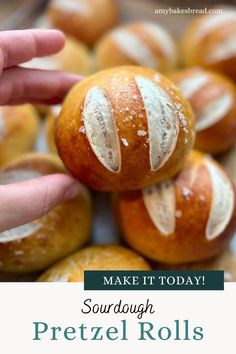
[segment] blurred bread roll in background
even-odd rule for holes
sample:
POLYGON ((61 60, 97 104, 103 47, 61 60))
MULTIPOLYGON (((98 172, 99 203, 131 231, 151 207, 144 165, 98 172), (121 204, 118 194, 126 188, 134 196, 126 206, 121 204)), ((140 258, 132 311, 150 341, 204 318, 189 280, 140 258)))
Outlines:
POLYGON ((47 13, 50 20, 53 26, 59 29, 81 41, 87 45, 92 46, 102 34, 117 24, 118 18, 118 11, 115 0, 51 0, 49 3, 47 13))
POLYGON ((188 69, 176 72, 170 75, 170 79, 180 88, 185 98, 189 100, 195 114, 196 122, 196 135, 195 148, 196 148, 208 153, 215 154, 223 153, 232 146, 236 139, 236 87, 234 83, 226 77, 220 74, 198 67, 188 69))
POLYGON ((216 14, 210 14, 196 17, 190 24, 183 36, 181 50, 180 50, 183 63, 188 66, 199 65, 211 69, 219 71, 227 75, 236 81, 236 10, 232 8, 230 10, 224 9, 222 13, 216 14))
POLYGON ((61 105, 54 105, 56 106, 51 106, 49 110, 48 111, 48 115, 47 113, 45 122, 44 131, 44 137, 48 148, 48 152, 57 154, 57 149, 55 140, 56 126, 56 121, 58 117, 61 110, 61 105))
POLYGON ((91 74, 93 70, 92 57, 90 52, 88 48, 82 43, 72 38, 68 37, 67 36, 65 45, 63 49, 58 53, 54 55, 47 57, 34 58, 30 61, 20 65, 27 68, 31 68, 45 70, 59 70, 67 72, 76 74, 87 75, 91 74))
POLYGON ((8 106, 0 107, 0 166, 19 156, 24 153, 32 150, 34 146, 37 136, 39 125, 39 117, 35 108, 31 105, 22 105, 20 106, 8 106))
POLYGON ((124 247, 115 245, 94 245, 77 252, 51 267, 37 280, 40 282, 83 282, 84 278, 84 270, 150 270, 150 266, 141 256, 130 250, 124 247))
POLYGON ((175 67, 177 62, 177 56, 175 44, 173 40, 166 30, 157 24, 149 22, 141 22, 139 23, 134 23, 118 27, 104 35, 97 44, 95 50, 96 66, 98 70, 124 65, 137 65, 152 68, 164 73, 169 71, 175 67))

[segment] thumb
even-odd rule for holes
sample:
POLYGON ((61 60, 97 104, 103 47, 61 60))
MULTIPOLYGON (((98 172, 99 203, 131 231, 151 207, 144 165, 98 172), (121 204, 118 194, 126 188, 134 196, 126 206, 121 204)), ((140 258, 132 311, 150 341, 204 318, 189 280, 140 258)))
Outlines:
POLYGON ((0 206, 0 232, 28 223, 46 214, 58 204, 72 198, 76 197, 80 192, 80 185, 77 180, 70 176, 62 174, 56 174, 52 175, 46 176, 23 182, 0 186, 0 197, 1 201, 0 206))

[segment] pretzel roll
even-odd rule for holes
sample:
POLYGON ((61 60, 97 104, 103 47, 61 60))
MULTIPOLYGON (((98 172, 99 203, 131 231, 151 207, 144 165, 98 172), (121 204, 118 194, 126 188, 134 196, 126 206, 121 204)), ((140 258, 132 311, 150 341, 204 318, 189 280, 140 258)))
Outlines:
POLYGON ((22 67, 29 68, 45 70, 59 70, 71 73, 85 75, 90 75, 93 70, 92 58, 90 53, 87 47, 82 43, 72 38, 67 37, 65 46, 60 52, 52 56, 35 58, 21 65, 22 67))
POLYGON ((224 282, 236 282, 236 255, 234 250, 227 247, 222 253, 215 257, 198 262, 191 263, 185 264, 167 264, 152 262, 152 269, 159 270, 224 270, 224 282))
POLYGON ((196 120, 196 136, 195 147, 208 153, 215 154, 221 153, 227 150, 234 142, 236 138, 236 87, 229 79, 219 74, 199 68, 192 68, 174 73, 170 76, 171 80, 180 88, 183 94, 190 102, 194 111, 196 120))
POLYGON ((117 24, 118 18, 118 11, 114 0, 51 0, 48 7, 48 15, 53 26, 57 27, 66 33, 72 36, 90 46, 105 32, 117 24))
POLYGON ((236 215, 235 188, 223 169, 212 159, 207 155, 196 152, 192 152, 181 172, 176 176, 159 184, 152 185, 138 191, 120 192, 116 198, 115 205, 117 220, 124 238, 132 248, 151 259, 166 263, 185 263, 204 260, 220 253, 230 241, 236 229, 236 215))
POLYGON ((94 245, 79 251, 56 264, 44 273, 38 280, 40 282, 83 282, 84 276, 84 270, 150 270, 150 266, 148 264, 143 258, 127 248, 115 245, 94 245))
MULTIPOLYGON (((66 256, 79 248, 86 243, 89 237, 91 226, 91 201, 87 189, 81 186, 81 192, 77 197, 62 203, 56 207, 46 215, 36 220, 29 223, 0 233, 0 270, 17 273, 27 273, 42 270, 46 268, 56 261, 66 256)), ((53 155, 41 154, 32 153, 21 157, 11 163, 0 170, 0 185, 4 185, 23 181, 49 174, 62 173, 66 173, 59 158, 53 155)), ((37 190, 35 196, 37 199, 37 190)))
POLYGON ((183 62, 188 66, 199 65, 212 69, 217 70, 236 80, 236 11, 231 9, 232 10, 224 10, 224 12, 220 14, 211 14, 200 16, 193 20, 193 21, 187 29, 183 37, 181 49, 182 57, 183 62))
POLYGON ((96 47, 96 60, 98 69, 104 69, 124 65, 136 65, 153 68, 162 72, 170 71, 176 64, 177 57, 175 45, 172 39, 166 31, 166 30, 158 25, 151 23, 135 23, 121 26, 113 30, 104 36, 98 43, 96 47))
POLYGON ((20 106, 10 106, 0 107, 0 166, 8 162, 12 159, 26 152, 30 151, 33 147, 36 139, 39 126, 39 118, 36 111, 33 106, 29 105, 24 105, 20 106))
POLYGON ((56 120, 61 110, 61 105, 56 105, 51 107, 46 117, 45 125, 44 130, 45 134, 45 138, 49 152, 57 154, 57 149, 55 141, 56 120))
POLYGON ((65 100, 57 123, 56 140, 59 153, 67 169, 82 182, 95 189, 105 191, 138 189, 152 183, 166 179, 177 173, 182 167, 185 159, 188 155, 194 141, 194 119, 190 105, 182 96, 177 88, 168 80, 154 70, 133 66, 115 68, 100 72, 77 84, 70 92, 65 100))

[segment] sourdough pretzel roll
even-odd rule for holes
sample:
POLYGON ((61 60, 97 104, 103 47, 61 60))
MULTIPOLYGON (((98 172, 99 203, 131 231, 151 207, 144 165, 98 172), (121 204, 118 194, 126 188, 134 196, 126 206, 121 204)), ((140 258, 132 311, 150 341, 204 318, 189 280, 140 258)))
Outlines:
MULTIPOLYGON (((91 226, 91 201, 87 189, 81 186, 81 193, 75 198, 61 204, 56 207, 46 215, 32 222, 0 233, 0 270, 17 273, 27 273, 42 270, 46 268, 56 261, 66 256, 79 248, 86 243, 89 237, 91 226)), ((47 174, 62 173, 66 173, 59 158, 53 155, 41 154, 32 153, 32 154, 22 156, 0 170, 0 185, 14 183, 42 176, 47 174)))
POLYGON ((82 282, 84 278, 84 270, 150 270, 150 266, 143 258, 127 248, 115 245, 95 245, 81 250, 66 258, 53 266, 42 275, 38 280, 40 282, 82 282))
POLYGON ((40 69, 45 70, 59 70, 71 73, 85 75, 89 75, 92 73, 93 69, 92 57, 87 47, 82 43, 72 38, 68 37, 67 36, 65 45, 63 49, 58 53, 52 56, 35 58, 27 62, 22 64, 21 66, 28 68, 40 69))
POLYGON ((57 154, 57 149, 55 141, 56 121, 61 110, 61 105, 53 105, 55 106, 51 106, 47 115, 46 118, 44 129, 45 134, 45 138, 49 152, 57 154))
POLYGON ((53 26, 57 27, 66 33, 72 36, 90 46, 105 32, 116 25, 118 20, 118 12, 116 4, 114 0, 50 0, 47 13, 53 26))
POLYGON ((219 74, 199 68, 193 68, 173 73, 169 78, 180 88, 183 94, 190 102, 194 111, 196 120, 196 136, 195 147, 208 153, 217 154, 225 151, 235 142, 236 136, 236 85, 227 78, 219 74))
POLYGON ((151 259, 167 263, 185 263, 204 260, 220 253, 230 241, 236 228, 236 215, 235 188, 223 169, 212 159, 207 155, 196 152, 192 152, 181 172, 172 179, 150 186, 138 191, 120 192, 115 200, 115 207, 118 223, 124 238, 132 248, 151 259))
POLYGON ((65 100, 57 124, 56 140, 59 153, 67 169, 82 182, 95 189, 104 191, 137 189, 172 176, 180 170, 193 144, 194 136, 194 119, 190 105, 171 82, 154 70, 133 66, 115 68, 100 72, 75 85, 65 100))
POLYGON ((199 65, 215 70, 220 71, 236 81, 236 11, 231 9, 232 10, 224 10, 224 12, 220 14, 211 14, 200 16, 193 20, 183 37, 181 49, 182 57, 183 62, 188 66, 199 65))
POLYGON ((164 72, 171 70, 176 64, 177 58, 175 45, 172 39, 165 29, 153 23, 145 22, 140 22, 121 26, 104 35, 98 43, 95 50, 97 65, 98 69, 104 69, 124 65, 137 65, 145 67, 149 67, 164 72))
POLYGON ((225 250, 216 257, 215 257, 198 262, 191 263, 185 264, 167 264, 152 262, 152 269, 159 270, 224 270, 224 282, 236 282, 236 255, 234 251, 228 247, 225 250))
POLYGON ((39 125, 39 118, 36 111, 33 106, 29 105, 24 105, 20 106, 8 106, 0 107, 0 166, 8 162, 12 159, 26 152, 30 151, 33 147, 37 136, 39 125))

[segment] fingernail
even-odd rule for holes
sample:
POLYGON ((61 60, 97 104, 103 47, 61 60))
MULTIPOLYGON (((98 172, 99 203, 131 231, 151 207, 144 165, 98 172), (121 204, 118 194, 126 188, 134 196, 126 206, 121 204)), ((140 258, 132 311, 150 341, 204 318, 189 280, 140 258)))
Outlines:
POLYGON ((73 183, 65 192, 64 197, 64 201, 74 198, 79 195, 81 191, 81 187, 79 183, 77 182, 73 183))

